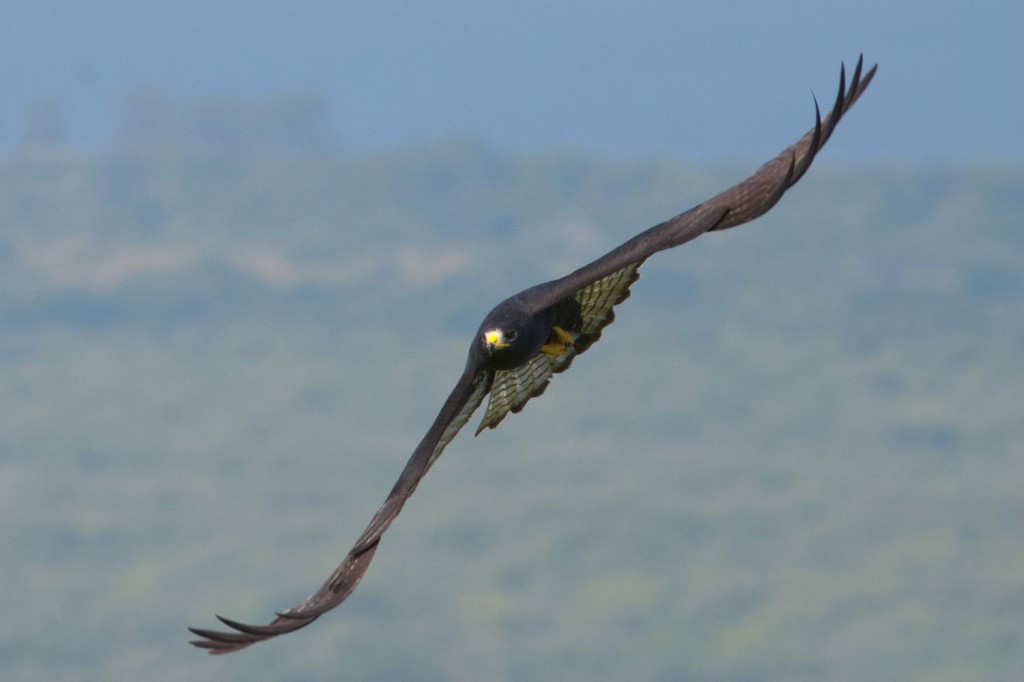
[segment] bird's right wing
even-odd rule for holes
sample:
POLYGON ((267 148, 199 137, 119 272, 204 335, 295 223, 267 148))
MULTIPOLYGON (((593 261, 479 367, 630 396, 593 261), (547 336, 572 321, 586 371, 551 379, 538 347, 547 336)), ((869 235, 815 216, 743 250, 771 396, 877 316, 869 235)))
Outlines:
POLYGON ((255 643, 297 630, 315 621, 319 616, 343 602, 356 587, 368 568, 382 535, 396 517, 427 471, 481 403, 493 380, 493 371, 481 367, 471 352, 466 369, 425 436, 412 455, 385 501, 347 555, 320 588, 297 606, 278 613, 276 618, 267 625, 251 625, 216 616, 234 632, 188 628, 201 638, 189 642, 214 654, 236 651, 255 643))

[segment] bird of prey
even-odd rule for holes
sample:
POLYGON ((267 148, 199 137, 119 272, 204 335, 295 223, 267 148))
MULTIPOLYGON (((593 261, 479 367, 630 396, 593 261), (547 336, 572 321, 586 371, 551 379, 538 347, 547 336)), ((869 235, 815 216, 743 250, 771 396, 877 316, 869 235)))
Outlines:
POLYGON ((216 654, 236 651, 255 643, 303 628, 345 600, 354 591, 374 556, 382 536, 434 462, 489 394, 489 401, 477 432, 497 426, 509 412, 518 413, 530 399, 543 393, 553 375, 567 370, 575 358, 594 344, 614 318, 613 307, 626 299, 644 261, 656 252, 676 247, 707 232, 735 227, 763 215, 803 176, 841 118, 869 85, 878 65, 862 73, 862 55, 847 87, 845 65, 841 70, 838 94, 831 112, 822 118, 816 102, 815 127, 744 180, 691 209, 642 232, 600 258, 559 279, 533 286, 501 302, 486 316, 473 339, 463 373, 421 442, 415 449, 388 496, 347 555, 322 586, 296 607, 281 611, 268 625, 250 625, 217 616, 231 631, 189 628, 198 638, 190 643, 216 654))

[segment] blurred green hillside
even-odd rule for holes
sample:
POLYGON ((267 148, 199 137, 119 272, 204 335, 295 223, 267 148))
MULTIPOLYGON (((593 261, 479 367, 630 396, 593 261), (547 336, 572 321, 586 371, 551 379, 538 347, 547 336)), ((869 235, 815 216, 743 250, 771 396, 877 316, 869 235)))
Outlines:
MULTIPOLYGON (((262 135, 263 143, 204 144, 211 127, 124 138, 107 152, 86 154, 43 139, 4 159, 0 168, 0 540, 0 677, 28 682, 38 680, 1012 680, 1024 663, 1024 168, 835 168, 827 157, 765 219, 652 258, 599 344, 520 414, 474 440, 470 428, 456 439, 389 532, 365 581, 348 603, 307 630, 229 657, 211 658, 185 645, 187 625, 212 627, 214 613, 259 623, 318 587, 368 521, 457 378, 476 324, 504 296, 564 273, 742 177, 758 164, 702 172, 668 161, 614 161, 570 154, 514 156, 459 140, 358 158, 324 145, 316 135, 262 135)), ((160 113, 160 102, 140 101, 139 121, 160 113)), ((789 134, 761 151, 766 159, 789 141, 789 134)))

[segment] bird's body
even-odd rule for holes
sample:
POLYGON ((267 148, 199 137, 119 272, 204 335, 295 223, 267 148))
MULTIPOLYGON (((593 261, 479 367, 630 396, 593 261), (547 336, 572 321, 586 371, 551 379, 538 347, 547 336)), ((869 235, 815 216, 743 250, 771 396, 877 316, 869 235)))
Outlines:
POLYGON ((462 375, 382 505, 340 565, 320 588, 296 607, 280 613, 266 626, 248 625, 217 616, 234 632, 190 628, 200 638, 191 643, 215 653, 226 653, 304 627, 346 599, 364 575, 384 533, 441 452, 489 394, 489 401, 477 432, 497 426, 509 412, 519 412, 529 400, 543 393, 553 374, 566 370, 575 358, 600 338, 603 329, 614 320, 613 307, 626 299, 644 261, 654 253, 678 246, 708 231, 721 230, 747 222, 765 213, 802 177, 844 113, 851 107, 873 78, 875 67, 863 74, 860 59, 847 91, 844 69, 838 95, 830 113, 797 141, 740 183, 693 208, 639 234, 603 256, 564 277, 526 289, 498 304, 485 318, 474 337, 462 375))

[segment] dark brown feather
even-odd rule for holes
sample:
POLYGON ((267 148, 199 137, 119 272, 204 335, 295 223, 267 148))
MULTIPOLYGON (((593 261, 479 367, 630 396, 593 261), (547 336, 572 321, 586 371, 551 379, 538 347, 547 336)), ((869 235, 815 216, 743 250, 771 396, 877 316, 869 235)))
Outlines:
POLYGON ((795 143, 764 164, 746 179, 689 210, 642 232, 605 255, 562 278, 533 288, 529 301, 532 311, 542 310, 578 290, 587 284, 660 251, 678 246, 709 231, 727 229, 750 221, 762 215, 775 205, 784 193, 801 178, 831 135, 835 127, 868 86, 876 71, 877 64, 862 76, 862 55, 847 89, 844 67, 841 71, 840 87, 832 111, 822 119, 816 117, 816 125, 795 143))

